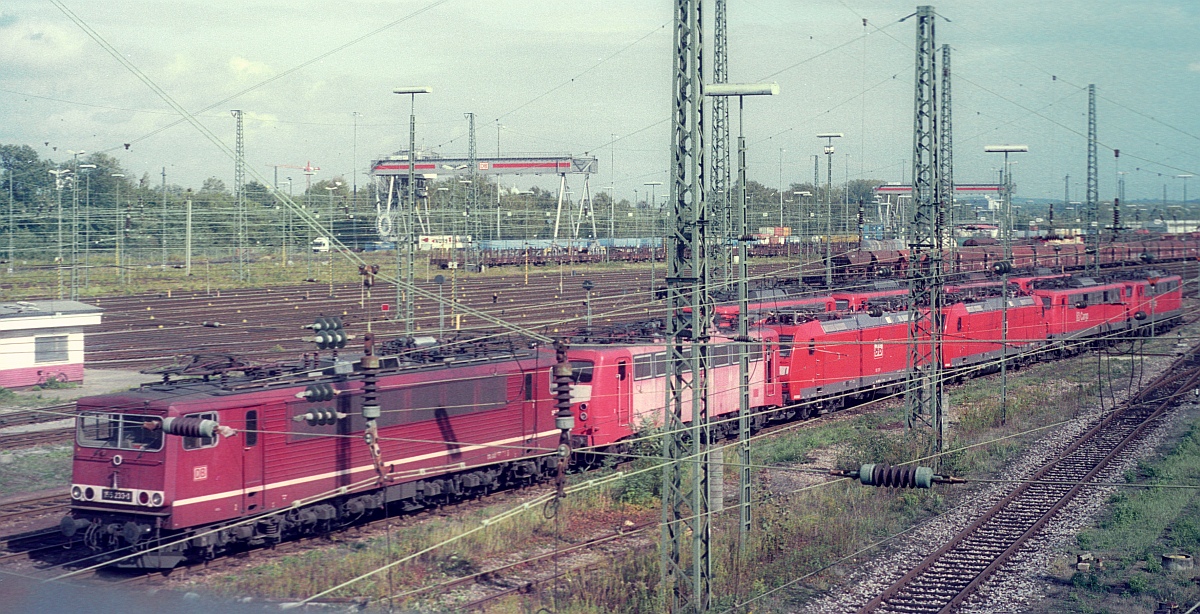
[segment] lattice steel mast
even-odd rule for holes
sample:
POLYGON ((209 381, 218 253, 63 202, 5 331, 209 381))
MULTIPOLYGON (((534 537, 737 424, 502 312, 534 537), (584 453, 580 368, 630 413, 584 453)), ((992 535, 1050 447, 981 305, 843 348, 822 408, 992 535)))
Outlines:
POLYGON ((913 195, 908 227, 910 254, 908 266, 909 287, 907 375, 906 388, 907 424, 911 428, 923 423, 933 427, 935 451, 942 450, 942 407, 941 306, 943 281, 941 267, 942 232, 939 223, 942 196, 939 176, 935 42, 935 13, 932 6, 918 6, 916 14, 916 46, 913 147, 913 195))
POLYGON ((236 126, 235 147, 235 166, 234 189, 236 205, 236 250, 237 272, 239 280, 246 281, 249 275, 246 252, 247 246, 247 212, 245 188, 245 154, 244 147, 243 114, 242 110, 232 110, 231 113, 235 119, 236 126))
POLYGON ((1100 236, 1098 223, 1094 230, 1091 223, 1098 222, 1098 171, 1095 86, 1095 84, 1088 84, 1088 131, 1086 204, 1087 208, 1088 230, 1087 241, 1088 249, 1091 253, 1091 268, 1093 275, 1099 275, 1099 258, 1100 236))
MULTIPOLYGON (((475 115, 472 111, 465 114, 468 119, 469 125, 468 162, 470 169, 470 184, 468 198, 468 211, 473 211, 479 216, 478 200, 479 188, 478 183, 479 179, 476 141, 475 120, 475 115)), ((499 207, 499 196, 500 184, 498 178, 497 183, 497 207, 499 207)), ((467 231, 465 234, 469 234, 469 225, 467 231)))
POLYGON ((672 612, 698 612, 708 610, 711 597, 711 576, 708 460, 706 450, 709 438, 706 398, 708 367, 707 326, 712 317, 708 272, 708 224, 704 183, 704 143, 702 73, 702 0, 675 0, 672 106, 672 176, 671 191, 672 223, 667 253, 667 349, 668 357, 667 402, 664 419, 663 525, 661 570, 666 609, 672 612), (690 566, 684 556, 684 542, 691 535, 690 566), (693 424, 685 428, 684 409, 690 409, 693 424))
POLYGON ((945 239, 949 244, 949 252, 953 261, 956 250, 953 167, 951 72, 951 48, 946 44, 941 47, 942 53, 939 137, 939 155, 938 160, 941 201, 939 222, 945 239))
MULTIPOLYGON (((720 240, 712 241, 711 277, 722 284, 721 289, 726 292, 730 288, 736 271, 732 265, 731 248, 736 231, 731 197, 730 136, 730 115, 727 97, 712 97, 712 153, 711 192, 716 212, 712 217, 711 235, 720 240)), ((714 20, 713 84, 728 83, 727 0, 716 0, 714 20)))

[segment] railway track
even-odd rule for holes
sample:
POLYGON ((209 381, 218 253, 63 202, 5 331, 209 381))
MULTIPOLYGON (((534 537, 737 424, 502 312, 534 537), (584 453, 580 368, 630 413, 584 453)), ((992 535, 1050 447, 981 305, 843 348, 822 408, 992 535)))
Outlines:
POLYGON ((7 521, 25 516, 37 515, 66 508, 70 505, 70 499, 64 494, 51 495, 19 500, 0 504, 0 521, 7 521))
POLYGON ((63 419, 63 414, 73 414, 75 409, 75 402, 71 402, 53 405, 44 407, 0 413, 0 429, 54 421, 63 419))
POLYGON ((1200 384, 1200 367, 1196 354, 1197 348, 1193 348, 1166 371, 1081 436, 1062 453, 1039 469, 1029 481, 1016 488, 970 525, 917 565, 882 593, 857 611, 861 614, 870 612, 915 614, 952 612, 990 578, 1092 480, 1106 468, 1127 458, 1132 445, 1153 422, 1182 395, 1200 384))
POLYGON ((70 442, 74 436, 74 427, 60 428, 26 432, 4 435, 0 435, 0 449, 9 449, 53 443, 70 442))

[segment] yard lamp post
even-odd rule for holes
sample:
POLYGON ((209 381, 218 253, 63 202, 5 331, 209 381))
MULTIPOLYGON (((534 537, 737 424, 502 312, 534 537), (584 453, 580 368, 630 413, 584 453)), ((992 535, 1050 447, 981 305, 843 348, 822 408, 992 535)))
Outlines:
POLYGON ((328 238, 326 242, 328 248, 327 252, 329 275, 329 297, 334 296, 334 281, 333 264, 334 242, 335 233, 334 230, 334 192, 343 185, 340 181, 335 181, 330 185, 324 187, 328 192, 328 238))
POLYGON ((55 186, 57 193, 57 245, 57 283, 58 287, 57 296, 58 300, 63 300, 64 296, 63 263, 64 254, 63 239, 63 230, 62 193, 63 183, 68 180, 64 175, 69 176, 71 172, 70 169, 55 169, 47 171, 55 177, 55 186))
POLYGON ((120 190, 122 179, 126 176, 122 173, 113 173, 109 175, 116 180, 115 221, 115 249, 114 262, 116 269, 116 277, 121 284, 125 283, 125 279, 122 258, 122 251, 124 240, 124 218, 121 214, 120 190))
POLYGON ((650 251, 651 273, 649 288, 651 293, 650 301, 654 301, 654 283, 656 275, 656 258, 657 246, 661 242, 661 238, 657 236, 657 224, 655 208, 656 202, 656 187, 663 184, 661 181, 644 182, 644 185, 651 188, 651 201, 648 209, 648 213, 651 223, 650 251))
POLYGON ((843 133, 817 133, 817 139, 826 139, 824 150, 827 160, 827 178, 825 200, 826 207, 825 214, 825 284, 827 288, 832 287, 832 256, 831 251, 832 215, 831 202, 832 180, 832 159, 835 149, 832 145, 832 139, 844 137, 843 133))
POLYGON ((407 203, 403 210, 405 219, 405 244, 402 251, 397 244, 397 253, 401 263, 399 267, 403 275, 403 285, 397 284, 396 304, 404 307, 397 310, 397 317, 403 317, 406 336, 412 336, 415 329, 414 323, 415 311, 415 296, 410 295, 415 285, 415 244, 414 227, 415 187, 414 179, 416 158, 415 145, 415 95, 432 93, 432 88, 425 86, 395 88, 392 93, 410 96, 410 125, 407 182, 407 203), (409 300, 402 300, 405 296, 409 300))
POLYGON ((1008 321, 1007 315, 1008 301, 1008 282, 1012 264, 1011 238, 1012 226, 1011 184, 1010 167, 1008 157, 1010 153, 1027 152, 1029 148, 1025 145, 991 145, 984 148, 985 153, 1003 153, 1004 157, 1002 189, 1003 193, 1003 225, 1001 229, 1005 258, 1002 269, 1002 319, 1001 342, 1001 423, 1006 422, 1007 398, 1007 367, 1008 321))
POLYGON ((90 284, 89 270, 90 258, 90 179, 91 171, 98 167, 94 164, 80 164, 79 167, 85 176, 84 237, 84 263, 83 275, 84 287, 88 288, 90 284))
POLYGON ((758 84, 712 84, 705 88, 705 96, 736 96, 739 102, 738 113, 739 128, 738 141, 738 202, 740 206, 735 207, 738 222, 737 289, 739 304, 738 331, 739 381, 739 456, 740 460, 739 499, 740 520, 739 527, 739 542, 742 553, 747 551, 749 531, 751 526, 750 457, 749 360, 748 345, 750 341, 748 327, 747 248, 748 233, 746 191, 746 144, 744 134, 744 96, 777 95, 780 89, 776 83, 758 84))

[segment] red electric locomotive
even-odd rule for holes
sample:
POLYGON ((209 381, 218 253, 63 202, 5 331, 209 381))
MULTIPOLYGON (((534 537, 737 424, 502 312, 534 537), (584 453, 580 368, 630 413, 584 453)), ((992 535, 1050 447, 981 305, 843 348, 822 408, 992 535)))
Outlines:
POLYGON ((450 355, 423 363, 384 358, 377 375, 379 463, 364 440, 364 375, 358 361, 270 376, 249 369, 236 376, 227 371, 207 372, 206 377, 146 386, 127 392, 79 400, 71 512, 62 522, 63 534, 80 537, 97 551, 116 551, 129 547, 142 555, 118 562, 122 566, 169 569, 185 559, 206 559, 230 550, 269 543, 346 524, 390 502, 410 510, 537 480, 553 473, 560 431, 555 426, 551 382, 552 352, 536 350, 516 354, 450 355))
POLYGON ((905 310, 874 316, 867 313, 848 313, 814 317, 809 316, 793 317, 784 313, 767 324, 779 332, 782 359, 781 375, 786 385, 785 400, 789 403, 806 402, 801 415, 819 414, 842 407, 847 400, 860 398, 876 390, 904 381, 907 356, 908 314, 905 310))
POLYGON ((1133 328, 1132 315, 1126 307, 1125 286, 1121 283, 1100 283, 1089 277, 1072 277, 1033 281, 1031 292, 1042 303, 1047 339, 1058 343, 1060 350, 1070 353, 1078 349, 1076 344, 1062 344, 1067 340, 1105 336, 1115 331, 1133 328))
MULTIPOLYGON (((667 380, 667 356, 663 343, 646 343, 639 345, 574 344, 568 351, 573 373, 572 408, 577 420, 573 435, 574 446, 601 448, 619 443, 635 434, 642 427, 663 425, 667 380)), ((783 405, 779 366, 777 334, 771 329, 754 329, 751 337, 758 340, 750 351, 750 406, 754 412, 783 405)), ((710 393, 707 410, 711 418, 737 414, 739 410, 738 385, 738 345, 727 338, 714 338, 708 346, 710 370, 708 376, 710 393)), ((690 399, 684 399, 683 420, 690 423, 692 410, 690 399)), ((737 428, 732 421, 717 428, 737 428)))
POLYGON ((1127 302, 1127 309, 1135 321, 1148 326, 1154 331, 1170 328, 1180 321, 1182 314, 1182 278, 1177 275, 1168 275, 1159 271, 1145 271, 1142 277, 1121 280, 1125 287, 1125 295, 1127 302))

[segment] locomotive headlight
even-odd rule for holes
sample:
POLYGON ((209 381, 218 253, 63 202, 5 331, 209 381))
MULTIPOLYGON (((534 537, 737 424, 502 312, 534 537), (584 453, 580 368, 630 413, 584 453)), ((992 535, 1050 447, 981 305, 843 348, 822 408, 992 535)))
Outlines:
POLYGON ((151 506, 161 506, 163 503, 163 494, 155 492, 151 497, 151 506))
POLYGON ((71 498, 78 500, 83 497, 83 491, 81 487, 76 485, 71 488, 71 498))
POLYGON ((143 491, 138 494, 138 503, 141 505, 148 505, 150 501, 150 496, 147 492, 143 491))
POLYGON ((95 490, 91 487, 87 487, 84 491, 84 498, 89 501, 95 499, 95 490))

